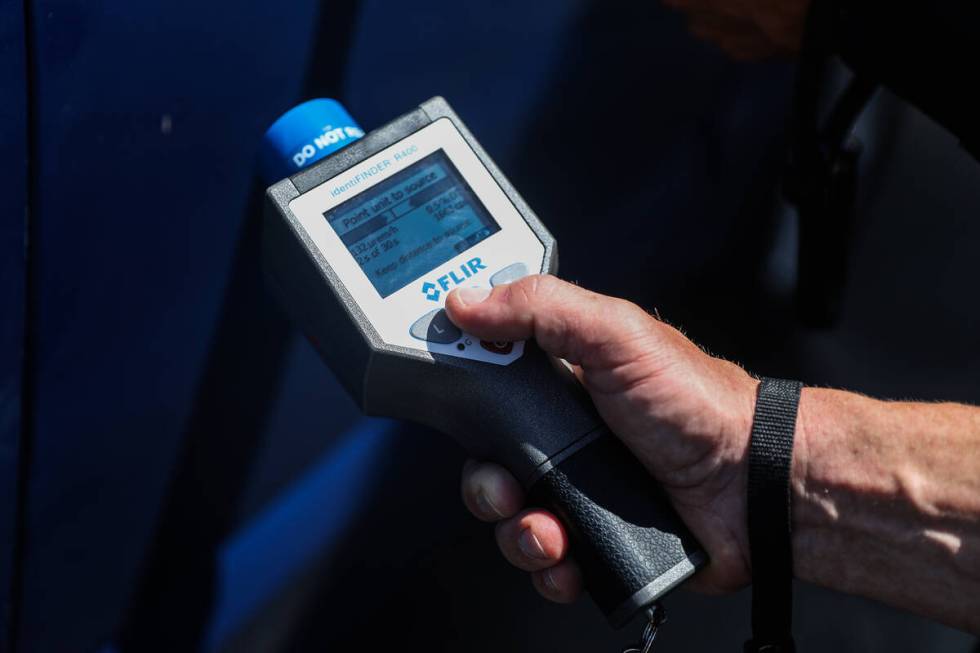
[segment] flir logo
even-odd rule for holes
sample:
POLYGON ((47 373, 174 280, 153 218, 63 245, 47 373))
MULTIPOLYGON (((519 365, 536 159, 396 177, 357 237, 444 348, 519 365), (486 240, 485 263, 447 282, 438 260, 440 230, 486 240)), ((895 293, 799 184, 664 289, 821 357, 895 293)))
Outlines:
POLYGON ((462 284, 468 279, 478 274, 480 270, 487 269, 481 259, 477 257, 469 260, 458 268, 452 270, 436 279, 435 283, 428 281, 423 282, 421 291, 429 301, 438 301, 443 291, 447 291, 454 287, 462 284))

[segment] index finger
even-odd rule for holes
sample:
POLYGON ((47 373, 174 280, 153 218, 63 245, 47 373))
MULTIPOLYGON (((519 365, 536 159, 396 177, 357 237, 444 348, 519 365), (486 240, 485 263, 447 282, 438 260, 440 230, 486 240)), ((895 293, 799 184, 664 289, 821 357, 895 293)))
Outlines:
POLYGON ((498 464, 468 460, 464 466, 461 482, 461 493, 464 504, 476 517, 484 521, 496 521, 516 515, 524 505, 524 492, 520 484, 512 474, 498 464))

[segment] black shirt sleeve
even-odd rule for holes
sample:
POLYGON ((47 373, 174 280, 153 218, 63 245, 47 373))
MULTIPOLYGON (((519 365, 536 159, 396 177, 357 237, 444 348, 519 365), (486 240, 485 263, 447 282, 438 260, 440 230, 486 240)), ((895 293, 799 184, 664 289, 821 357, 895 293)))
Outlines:
POLYGON ((873 0, 837 0, 834 34, 835 49, 856 72, 888 87, 898 95, 915 105, 954 134, 973 155, 980 159, 980 17, 980 0, 913 0, 906 2, 880 2, 873 0))

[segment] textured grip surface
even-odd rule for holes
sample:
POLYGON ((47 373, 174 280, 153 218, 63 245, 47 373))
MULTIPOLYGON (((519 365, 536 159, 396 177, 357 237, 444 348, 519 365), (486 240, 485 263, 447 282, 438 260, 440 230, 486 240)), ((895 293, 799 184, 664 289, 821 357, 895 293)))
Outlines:
POLYGON ((555 513, 563 522, 571 538, 571 552, 581 567, 587 590, 614 627, 622 627, 640 610, 680 583, 706 562, 705 556, 648 472, 615 436, 605 433, 540 478, 530 489, 530 498, 534 503, 555 513))

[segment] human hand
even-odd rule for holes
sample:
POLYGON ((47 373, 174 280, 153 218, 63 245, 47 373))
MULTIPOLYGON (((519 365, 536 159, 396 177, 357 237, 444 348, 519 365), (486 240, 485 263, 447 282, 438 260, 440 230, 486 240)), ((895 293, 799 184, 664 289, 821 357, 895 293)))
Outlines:
POLYGON ((665 0, 663 4, 686 13, 690 31, 697 37, 715 44, 732 57, 741 60, 756 60, 774 56, 796 54, 800 48, 810 0, 665 0))
MULTIPOLYGON (((483 340, 512 341, 534 338, 542 349, 571 363, 607 425, 631 450, 668 493, 678 513, 708 553, 711 563, 690 581, 695 588, 714 593, 734 590, 750 582, 750 574, 745 503, 748 447, 757 381, 736 365, 706 354, 677 330, 651 316, 632 303, 590 292, 547 275, 535 275, 493 290, 459 289, 448 296, 445 309, 459 327, 483 340)), ((560 521, 547 511, 524 508, 524 491, 516 479, 503 468, 492 463, 469 461, 464 468, 462 487, 463 502, 480 520, 497 521, 496 540, 507 561, 531 573, 534 586, 547 598, 561 602, 575 600, 583 586, 576 562, 567 557, 568 540, 560 521)))

